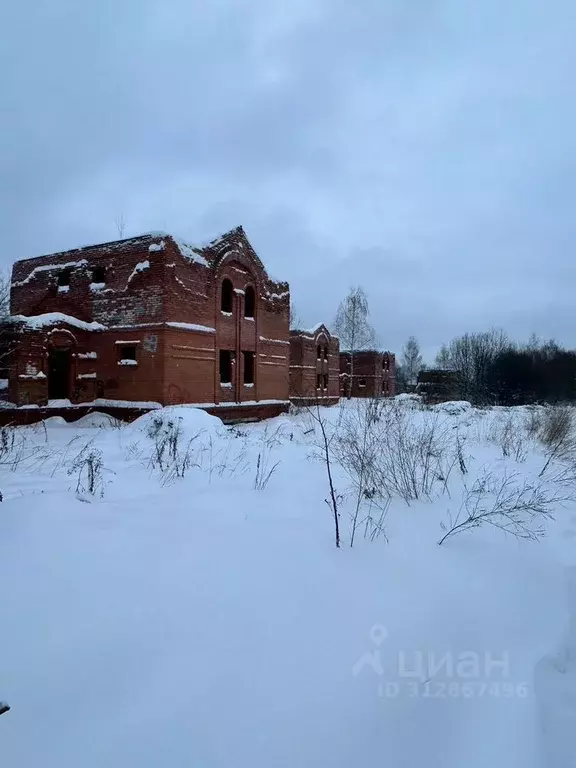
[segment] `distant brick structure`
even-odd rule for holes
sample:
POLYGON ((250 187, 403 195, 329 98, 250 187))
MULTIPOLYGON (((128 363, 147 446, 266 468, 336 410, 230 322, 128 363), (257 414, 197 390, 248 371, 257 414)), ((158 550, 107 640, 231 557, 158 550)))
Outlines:
POLYGON ((290 399, 297 405, 310 404, 319 402, 324 405, 333 405, 339 401, 339 341, 336 337, 332 336, 324 324, 320 324, 308 331, 298 330, 290 330, 290 399))
POLYGON ((155 233, 16 262, 12 271, 11 320, 3 329, 14 341, 9 376, 9 400, 16 405, 44 405, 51 401, 81 403, 129 401, 141 403, 219 405, 276 405, 289 402, 289 284, 272 281, 240 226, 203 247, 193 247, 168 234, 155 233))
POLYGON ((439 369, 432 369, 419 372, 418 377, 416 391, 423 399, 426 404, 435 404, 459 399, 461 395, 458 373, 454 371, 439 369))
POLYGON ((375 350, 355 351, 354 356, 353 375, 352 371, 352 352, 340 352, 340 390, 341 396, 364 397, 393 397, 396 392, 396 369, 395 354, 388 352, 380 352, 375 350))

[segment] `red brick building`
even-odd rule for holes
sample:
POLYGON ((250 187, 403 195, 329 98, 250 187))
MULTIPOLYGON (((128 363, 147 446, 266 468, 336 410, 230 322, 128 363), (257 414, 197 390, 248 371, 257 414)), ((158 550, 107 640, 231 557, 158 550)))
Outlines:
POLYGON ((20 406, 61 400, 81 403, 131 401, 173 404, 231 405, 252 404, 276 406, 288 402, 289 364, 289 284, 272 281, 240 226, 203 247, 193 247, 168 234, 156 233, 16 262, 12 273, 10 330, 15 340, 9 383, 10 401, 20 406))
POLYGON ((342 397, 350 394, 354 397, 393 397, 396 392, 396 368, 395 355, 390 352, 381 352, 374 350, 356 351, 352 362, 352 352, 340 352, 340 390, 342 397))
POLYGON ((325 405, 331 405, 337 403, 339 398, 339 340, 331 335, 325 325, 321 324, 308 331, 298 330, 290 330, 290 399, 296 404, 309 404, 319 401, 325 405))

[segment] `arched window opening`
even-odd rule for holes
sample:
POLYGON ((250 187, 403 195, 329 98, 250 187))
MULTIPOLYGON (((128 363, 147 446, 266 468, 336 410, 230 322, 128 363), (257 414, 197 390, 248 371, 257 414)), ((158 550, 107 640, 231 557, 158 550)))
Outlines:
POLYGON ((233 286, 231 281, 227 278, 223 280, 221 288, 221 312, 232 313, 233 309, 233 286))
POLYGON ((245 290, 244 309, 244 316, 247 318, 255 318, 255 289, 251 286, 247 286, 245 290))

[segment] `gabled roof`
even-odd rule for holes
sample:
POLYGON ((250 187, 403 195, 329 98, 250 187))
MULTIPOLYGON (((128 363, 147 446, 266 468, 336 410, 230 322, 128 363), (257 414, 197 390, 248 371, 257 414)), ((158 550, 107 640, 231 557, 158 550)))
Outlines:
POLYGON ((329 338, 338 338, 331 334, 327 327, 324 323, 320 323, 309 329, 291 329, 289 333, 293 336, 301 336, 305 338, 314 339, 318 336, 322 334, 326 335, 329 338))

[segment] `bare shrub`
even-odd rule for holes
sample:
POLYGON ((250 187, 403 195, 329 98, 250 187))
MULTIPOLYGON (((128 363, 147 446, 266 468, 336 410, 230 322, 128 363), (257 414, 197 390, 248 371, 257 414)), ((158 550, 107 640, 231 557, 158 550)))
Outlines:
POLYGON ((74 459, 68 470, 68 475, 77 474, 76 491, 77 494, 83 494, 87 493, 93 496, 104 496, 103 459, 103 455, 101 450, 93 447, 91 444, 87 444, 74 459))
POLYGON ((169 461, 162 466, 162 484, 167 485, 178 479, 183 479, 190 468, 200 467, 197 451, 195 449, 195 442, 198 436, 198 434, 188 441, 184 447, 177 443, 175 450, 169 449, 168 453, 169 457, 169 461))
POLYGON ((14 450, 16 438, 16 433, 14 428, 6 426, 0 427, 0 464, 5 464, 7 459, 11 456, 14 450))
POLYGON ((212 435, 209 436, 207 446, 204 446, 199 456, 200 465, 202 469, 207 471, 210 484, 214 475, 229 478, 242 475, 249 471, 250 465, 247 459, 247 436, 238 430, 229 430, 230 437, 226 442, 214 440, 212 435))
POLYGON ((560 444, 565 444, 572 437, 574 425, 573 409, 568 406, 552 406, 547 408, 543 411, 539 436, 542 443, 549 448, 553 448, 560 444))
POLYGON ((391 502, 391 498, 373 498, 371 490, 367 489, 363 497, 362 512, 363 517, 354 516, 351 532, 350 542, 350 546, 353 546, 355 529, 362 527, 364 538, 373 541, 381 537, 388 541, 385 525, 388 512, 391 502))
MULTIPOLYGON (((29 472, 40 471, 43 466, 54 459, 55 454, 48 444, 39 445, 31 439, 26 429, 22 429, 11 426, 2 426, 0 430, 0 467, 5 467, 10 471, 15 472, 19 469, 24 469, 29 472)), ((3 496, 0 492, 0 502, 3 496)))
POLYGON ((448 481, 453 469, 457 464, 463 472, 466 467, 463 449, 463 438, 459 438, 459 448, 453 423, 436 412, 421 412, 416 420, 399 402, 381 400, 371 405, 369 401, 360 401, 355 414, 344 416, 342 428, 336 442, 336 454, 339 462, 360 494, 369 488, 372 499, 377 498, 383 500, 396 495, 408 503, 423 498, 430 498, 436 494, 449 493, 448 481))
POLYGON ((452 420, 437 411, 416 411, 411 403, 407 408, 402 401, 377 398, 358 400, 344 412, 339 427, 335 432, 333 455, 350 480, 347 495, 353 498, 351 510, 350 546, 353 546, 357 531, 363 528, 365 538, 374 539, 385 534, 385 521, 392 497, 399 497, 407 504, 420 499, 429 499, 444 494, 450 495, 449 481, 454 468, 464 476, 468 471, 469 458, 465 451, 466 440, 452 420))
POLYGON ((363 399, 357 401, 349 408, 343 411, 339 430, 335 433, 334 452, 336 458, 348 476, 350 483, 350 492, 354 499, 351 514, 350 546, 353 546, 357 528, 365 523, 365 536, 372 536, 375 530, 384 533, 384 519, 390 503, 390 494, 374 485, 374 469, 377 459, 376 452, 378 448, 373 436, 374 427, 380 422, 384 408, 384 399, 363 399), (373 513, 374 507, 379 510, 377 524, 373 513), (362 514, 365 507, 369 508, 364 518, 362 514))
MULTIPOLYGON (((60 450, 53 454, 52 459, 52 467, 51 476, 53 477, 60 471, 69 467, 71 461, 73 462, 77 456, 93 442, 92 440, 87 440, 82 446, 82 442, 86 438, 80 435, 76 435, 60 450)), ((41 454, 36 463, 38 469, 43 463, 43 458, 41 454)))
POLYGON ((518 473, 506 474, 498 476, 486 469, 469 488, 465 486, 461 505, 455 515, 449 514, 447 523, 441 523, 441 529, 446 532, 437 544, 442 545, 449 537, 486 525, 490 525, 521 539, 537 540, 543 536, 545 531, 543 523, 553 517, 554 506, 568 499, 540 481, 530 483, 522 479, 518 473))
POLYGON ((275 448, 281 444, 281 440, 283 436, 283 429, 279 427, 271 433, 267 425, 262 435, 256 463, 256 473, 254 483, 254 490, 265 490, 272 476, 280 463, 280 461, 272 462, 272 455, 275 448))
POLYGON ((525 431, 530 439, 537 439, 542 429, 543 420, 540 407, 536 406, 528 406, 525 418, 525 431))
POLYGON ((254 490, 264 490, 280 462, 279 461, 275 463, 270 467, 267 466, 266 454, 262 453, 259 453, 257 458, 256 473, 254 484, 254 490))
POLYGON ((488 434, 488 439, 500 448, 502 453, 502 458, 511 458, 520 463, 525 462, 528 454, 523 421, 519 411, 512 409, 507 409, 504 414, 494 419, 490 426, 488 434))
POLYGON ((126 448, 125 457, 127 461, 134 460, 138 460, 142 459, 143 454, 143 450, 139 440, 135 440, 130 442, 126 448))
POLYGON ((540 478, 544 475, 552 463, 574 459, 576 452, 576 437, 574 427, 574 413, 572 408, 568 406, 553 406, 545 409, 542 415, 542 425, 538 436, 545 449, 546 461, 540 473, 540 478))
POLYGON ((179 450, 179 446, 183 433, 181 423, 182 419, 167 418, 159 415, 151 418, 146 431, 147 436, 153 441, 154 445, 153 453, 150 459, 150 464, 152 468, 158 467, 162 472, 176 460, 179 450))
MULTIPOLYGON (((146 434, 153 442, 152 452, 148 459, 148 466, 153 470, 158 470, 161 476, 162 485, 167 485, 178 479, 182 479, 191 468, 201 468, 201 457, 204 449, 197 441, 205 430, 200 430, 184 443, 183 438, 184 434, 181 417, 174 418, 163 415, 156 415, 151 418, 146 430, 146 434)), ((128 447, 129 457, 137 458, 142 454, 137 442, 128 447)))
POLYGON ((460 435, 458 433, 456 436, 456 455, 460 471, 463 476, 468 473, 468 469, 463 447, 463 441, 460 435))

